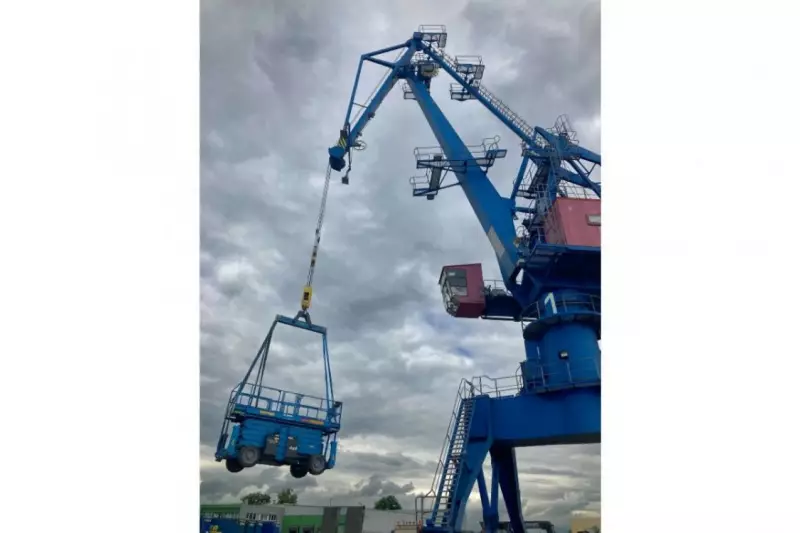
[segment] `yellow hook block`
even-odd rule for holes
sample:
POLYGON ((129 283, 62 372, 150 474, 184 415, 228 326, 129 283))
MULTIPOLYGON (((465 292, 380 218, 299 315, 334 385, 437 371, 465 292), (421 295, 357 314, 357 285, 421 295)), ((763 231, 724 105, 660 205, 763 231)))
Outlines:
POLYGON ((301 309, 305 310, 309 309, 311 305, 312 290, 312 286, 304 286, 303 293, 301 303, 301 309))

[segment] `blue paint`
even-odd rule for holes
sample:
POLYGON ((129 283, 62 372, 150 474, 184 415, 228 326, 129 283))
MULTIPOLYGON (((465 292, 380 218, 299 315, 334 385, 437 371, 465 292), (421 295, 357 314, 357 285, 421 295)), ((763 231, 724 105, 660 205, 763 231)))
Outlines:
MULTIPOLYGON (((468 496, 477 481, 488 533, 494 533, 498 526, 498 495, 502 492, 509 515, 509 527, 516 533, 525 532, 515 458, 515 447, 600 442, 600 353, 597 342, 600 337, 600 248, 559 244, 546 231, 546 222, 556 199, 564 194, 565 184, 600 197, 602 187, 591 179, 592 169, 601 163, 600 155, 579 146, 567 118, 559 117, 553 129, 530 125, 483 85, 483 61, 454 59, 443 52, 447 34, 443 27, 421 27, 407 42, 390 48, 404 51, 397 62, 373 61, 391 70, 357 122, 349 121, 355 100, 351 97, 337 144, 328 150, 331 168, 341 171, 366 126, 396 83, 402 81, 404 98, 416 102, 439 144, 440 152, 415 152, 417 168, 426 171, 426 176, 412 180, 412 194, 433 200, 441 190, 456 186, 461 188, 480 223, 495 254, 505 289, 486 292, 483 319, 521 321, 526 357, 510 387, 487 390, 485 382, 462 382, 436 482, 433 510, 423 529, 426 533, 460 531, 468 496), (500 195, 485 173, 496 160, 507 153, 494 142, 480 151, 467 147, 430 94, 431 81, 444 71, 456 82, 450 88, 451 99, 462 101, 477 100, 522 141, 522 160, 508 199, 500 195), (488 486, 480 468, 488 453, 492 461, 492 478, 488 486), (457 183, 444 184, 449 172, 457 183)), ((362 62, 375 59, 378 52, 362 55, 352 94, 356 93, 362 62)), ((425 320, 439 329, 439 321, 425 316, 425 320)), ((456 347, 458 353, 469 356, 464 347, 456 347)))

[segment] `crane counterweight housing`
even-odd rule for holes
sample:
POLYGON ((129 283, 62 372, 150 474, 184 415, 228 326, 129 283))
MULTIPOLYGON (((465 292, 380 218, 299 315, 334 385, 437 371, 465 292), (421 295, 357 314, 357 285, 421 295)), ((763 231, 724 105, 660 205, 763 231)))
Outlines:
POLYGON ((328 149, 328 166, 338 173, 348 167, 343 182, 348 183, 354 150, 364 149, 363 132, 393 87, 400 82, 403 99, 419 106, 439 145, 414 150, 417 173, 410 180, 413 196, 434 200, 442 190, 458 186, 474 212, 498 261, 500 280, 484 280, 481 264, 465 264, 445 266, 438 280, 446 312, 455 317, 514 321, 520 323, 526 355, 514 376, 499 379, 479 378, 461 381, 431 492, 417 499, 418 519, 423 522, 423 533, 460 532, 469 495, 477 482, 487 533, 499 530, 498 495, 502 494, 509 517, 509 529, 515 533, 525 533, 515 456, 515 447, 600 442, 600 184, 591 174, 601 163, 600 155, 581 146, 567 116, 557 117, 553 127, 532 126, 484 85, 486 68, 480 56, 451 56, 446 53, 447 33, 445 26, 420 26, 406 42, 361 55, 343 125, 333 146, 328 149), (479 102, 520 140, 521 163, 508 197, 502 196, 486 175, 497 160, 509 155, 496 135, 470 146, 462 140, 432 96, 430 84, 446 75, 450 75, 449 97, 456 102, 479 102), (386 68, 386 74, 365 102, 354 102, 362 68, 366 61, 386 68), (487 456, 492 457, 491 485, 484 478, 482 466, 487 456), (391 52, 397 55, 392 61, 380 56, 391 52))
POLYGON ((301 478, 308 474, 319 475, 336 465, 337 435, 341 425, 342 403, 335 400, 327 346, 327 328, 310 323, 306 315, 294 318, 277 315, 264 341, 244 378, 231 392, 215 455, 216 461, 224 461, 229 472, 236 473, 259 464, 273 466, 289 465, 292 477, 301 478), (274 331, 278 324, 298 328, 321 335, 326 392, 324 398, 284 390, 264 385, 267 358, 274 331))

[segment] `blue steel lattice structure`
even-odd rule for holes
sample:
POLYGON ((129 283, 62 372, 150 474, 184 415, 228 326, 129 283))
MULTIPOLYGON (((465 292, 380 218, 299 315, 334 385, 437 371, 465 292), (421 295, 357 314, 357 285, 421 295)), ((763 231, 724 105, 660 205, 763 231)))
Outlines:
POLYGON ((229 472, 236 473, 259 464, 274 466, 289 465, 292 477, 301 478, 308 474, 319 475, 335 466, 338 434, 341 423, 342 403, 335 400, 327 346, 327 329, 311 323, 308 313, 301 311, 294 319, 281 315, 277 315, 266 337, 243 379, 231 392, 215 455, 217 461, 224 461, 229 472), (295 327, 321 335, 326 394, 325 399, 274 388, 263 385, 268 353, 275 328, 279 324, 295 327))
POLYGON ((403 98, 416 101, 440 146, 415 150, 416 166, 426 174, 411 179, 413 194, 432 200, 446 187, 461 186, 495 253, 503 279, 498 282, 483 281, 480 265, 455 265, 443 268, 440 284, 447 312, 458 317, 520 321, 527 356, 514 376, 501 381, 484 377, 461 382, 431 493, 417 500, 417 510, 427 532, 460 531, 468 497, 477 481, 487 532, 498 530, 498 491, 502 492, 513 532, 524 532, 515 455, 515 447, 600 442, 600 249, 599 234, 600 184, 589 177, 601 160, 599 155, 580 146, 566 117, 559 117, 552 129, 531 126, 482 84, 484 66, 478 56, 451 57, 444 52, 448 34, 443 26, 421 26, 408 41, 361 56, 345 120, 337 143, 329 149, 329 164, 335 172, 348 168, 341 181, 348 184, 353 149, 363 149, 362 132, 396 83, 403 80, 403 98), (508 199, 500 195, 485 174, 497 159, 508 155, 495 137, 477 146, 466 146, 430 94, 431 81, 443 71, 456 81, 450 85, 451 100, 479 102, 521 139, 522 162, 508 199), (364 61, 387 67, 386 76, 363 106, 354 101, 364 61), (488 487, 481 468, 487 455, 491 457, 492 473, 488 487), (393 62, 377 57, 392 51, 400 51, 393 62), (447 176, 454 176, 454 183, 445 184, 447 176), (354 104, 362 111, 353 117, 354 104))

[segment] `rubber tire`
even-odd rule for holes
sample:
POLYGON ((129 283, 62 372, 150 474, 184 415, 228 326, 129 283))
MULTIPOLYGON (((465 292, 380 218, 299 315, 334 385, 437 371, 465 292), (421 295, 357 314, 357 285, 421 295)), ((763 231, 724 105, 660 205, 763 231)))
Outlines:
POLYGON ((314 455, 309 458, 308 465, 308 470, 311 474, 316 476, 321 474, 325 471, 326 467, 326 463, 324 457, 321 455, 314 455))
POLYGON ((290 465, 290 472, 291 476, 297 479, 303 478, 307 475, 308 471, 304 466, 298 465, 290 465))
POLYGON ((244 468, 248 468, 253 466, 257 464, 259 460, 261 455, 260 450, 254 447, 250 446, 242 446, 238 451, 237 458, 240 465, 244 468))
POLYGON ((244 469, 238 461, 233 459, 228 458, 230 459, 226 459, 225 464, 227 470, 232 473, 236 473, 240 472, 244 469))

